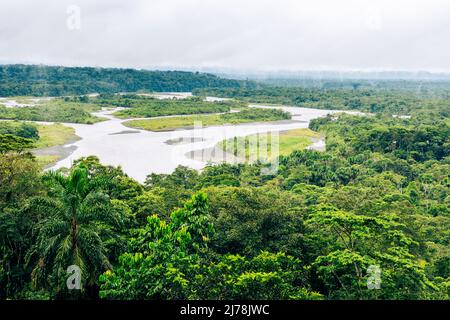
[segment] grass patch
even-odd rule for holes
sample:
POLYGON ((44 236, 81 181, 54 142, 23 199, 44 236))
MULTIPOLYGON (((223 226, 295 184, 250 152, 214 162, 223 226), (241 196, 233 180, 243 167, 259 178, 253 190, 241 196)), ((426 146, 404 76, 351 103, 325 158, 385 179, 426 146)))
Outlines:
POLYGON ((65 126, 61 124, 57 123, 58 124, 46 125, 36 125, 39 133, 39 138, 35 144, 35 148, 32 150, 35 155, 36 160, 38 164, 42 169, 48 167, 62 159, 64 155, 64 152, 57 150, 47 150, 46 148, 61 146, 75 140, 80 139, 75 133, 75 129, 65 126))
POLYGON ((4 106, 0 106, 0 119, 35 121, 61 122, 91 124, 104 120, 101 118, 91 115, 91 112, 97 111, 101 109, 99 105, 84 103, 63 101, 65 99, 53 99, 49 100, 41 101, 32 107, 13 107, 9 108, 4 106))
POLYGON ((57 155, 36 155, 35 158, 37 163, 41 168, 45 168, 50 166, 55 163, 59 161, 61 157, 57 155))
POLYGON ((245 107, 246 103, 229 101, 217 102, 210 102, 204 101, 196 97, 195 98, 177 99, 159 99, 151 97, 146 97, 134 95, 118 96, 117 95, 107 99, 100 99, 93 102, 106 106, 126 107, 127 109, 115 112, 114 116, 124 119, 129 118, 148 118, 160 116, 179 115, 205 114, 212 113, 220 113, 229 112, 232 108, 235 109, 245 107))
POLYGON ((303 129, 295 129, 280 133, 279 146, 280 144, 280 155, 288 155, 296 150, 302 150, 308 147, 313 141, 313 139, 320 139, 320 134, 307 128, 303 129))
POLYGON ((45 125, 37 125, 38 130, 39 134, 39 140, 35 143, 36 149, 45 148, 54 146, 59 145, 63 145, 69 142, 69 141, 73 141, 78 139, 78 137, 75 133, 75 129, 63 125, 58 123, 59 124, 45 125))
POLYGON ((183 128, 190 128, 194 126, 195 122, 201 122, 203 127, 218 125, 258 122, 284 120, 292 118, 290 114, 278 109, 264 109, 253 108, 249 109, 245 109, 239 112, 216 115, 200 115, 182 116, 156 119, 132 120, 125 122, 124 125, 129 127, 152 131, 168 131, 183 128))
POLYGON ((320 138, 320 134, 309 129, 305 128, 306 129, 297 129, 281 132, 279 135, 278 143, 272 140, 272 135, 269 133, 265 133, 241 137, 237 137, 219 142, 216 147, 222 149, 222 151, 232 154, 235 156, 249 161, 258 159, 263 160, 271 160, 274 156, 281 155, 288 155, 296 150, 302 150, 306 148, 316 139, 320 138), (278 153, 272 151, 273 146, 278 147, 278 153))

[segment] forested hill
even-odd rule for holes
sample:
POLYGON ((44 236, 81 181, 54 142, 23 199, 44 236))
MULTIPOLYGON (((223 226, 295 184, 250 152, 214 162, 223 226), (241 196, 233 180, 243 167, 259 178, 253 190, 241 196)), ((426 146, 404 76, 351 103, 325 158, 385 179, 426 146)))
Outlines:
POLYGON ((94 93, 134 92, 140 90, 166 92, 187 92, 197 88, 237 88, 250 85, 252 83, 235 80, 223 79, 211 74, 176 71, 148 71, 132 69, 122 69, 79 67, 62 67, 35 65, 0 65, 0 96, 21 96, 25 95, 42 96, 53 96, 94 93))

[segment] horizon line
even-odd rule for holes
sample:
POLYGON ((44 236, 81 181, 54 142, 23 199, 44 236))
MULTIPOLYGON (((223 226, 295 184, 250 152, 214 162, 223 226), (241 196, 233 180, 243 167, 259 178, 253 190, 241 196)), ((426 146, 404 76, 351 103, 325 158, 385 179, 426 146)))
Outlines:
POLYGON ((334 74, 336 77, 339 74, 345 75, 358 74, 366 75, 387 74, 401 74, 413 76, 418 75, 450 76, 450 70, 442 70, 422 69, 412 70, 404 69, 382 68, 328 68, 323 67, 313 68, 262 68, 258 69, 254 68, 244 68, 217 66, 173 66, 169 65, 151 66, 119 66, 76 64, 55 64, 28 62, 0 62, 0 66, 11 66, 15 65, 34 66, 59 67, 64 68, 88 68, 111 69, 129 69, 141 71, 178 71, 220 74, 241 75, 239 76, 250 75, 259 75, 284 74, 293 76, 297 74, 316 74, 317 77, 320 73, 327 74, 334 74))

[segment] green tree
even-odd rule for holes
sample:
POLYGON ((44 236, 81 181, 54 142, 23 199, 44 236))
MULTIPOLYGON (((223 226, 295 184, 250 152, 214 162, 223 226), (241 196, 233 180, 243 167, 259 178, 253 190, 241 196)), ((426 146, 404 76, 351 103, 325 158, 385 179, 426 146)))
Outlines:
POLYGON ((2 154, 10 152, 22 152, 25 150, 32 148, 34 144, 34 140, 28 138, 24 138, 10 134, 0 134, 0 154, 2 154))
POLYGON ((303 253, 303 236, 304 228, 299 206, 301 201, 296 195, 268 187, 257 188, 253 187, 209 187, 203 190, 208 194, 211 203, 210 210, 216 231, 210 247, 222 254, 230 253, 248 256, 255 256, 264 250, 275 252, 281 251, 300 258, 303 253))
POLYGON ((270 300, 289 299, 312 300, 323 298, 321 294, 313 292, 310 289, 306 271, 299 259, 289 256, 284 253, 272 253, 263 251, 253 258, 248 258, 238 255, 227 254, 219 257, 218 261, 203 265, 203 271, 201 276, 198 276, 198 289, 201 299, 251 299, 270 300))
POLYGON ((429 297, 437 293, 436 288, 426 276, 424 270, 418 264, 409 250, 418 244, 403 232, 404 226, 395 221, 392 217, 369 217, 341 211, 331 207, 319 206, 311 215, 306 224, 310 232, 308 239, 315 250, 319 250, 317 257, 312 265, 317 276, 330 298, 359 299, 379 298, 384 299, 419 299, 429 297), (379 290, 372 290, 367 287, 368 277, 372 276, 368 271, 369 266, 378 266, 381 270, 380 278, 381 285, 379 290))
POLYGON ((208 219, 208 205, 206 195, 198 193, 180 209, 172 213, 170 221, 167 223, 154 215, 147 218, 147 225, 143 228, 138 230, 138 236, 132 240, 133 253, 125 253, 119 257, 119 266, 112 270, 107 271, 100 277, 101 287, 100 296, 109 299, 184 299, 195 298, 195 278, 199 271, 200 258, 199 252, 205 249, 210 236, 213 231, 212 226, 208 219))
POLYGON ((72 169, 68 177, 56 172, 49 172, 44 175, 44 181, 50 186, 49 197, 34 199, 31 208, 36 212, 46 212, 45 217, 37 224, 35 229, 38 233, 37 240, 29 254, 30 261, 35 261, 35 266, 33 272, 33 282, 38 285, 50 285, 56 295, 61 297, 68 296, 65 289, 66 269, 71 265, 76 265, 81 268, 84 287, 90 290, 95 287, 98 275, 111 267, 107 255, 105 240, 115 237, 112 227, 121 224, 121 216, 111 205, 109 197, 102 192, 98 181, 89 176, 87 168, 81 163, 72 169))

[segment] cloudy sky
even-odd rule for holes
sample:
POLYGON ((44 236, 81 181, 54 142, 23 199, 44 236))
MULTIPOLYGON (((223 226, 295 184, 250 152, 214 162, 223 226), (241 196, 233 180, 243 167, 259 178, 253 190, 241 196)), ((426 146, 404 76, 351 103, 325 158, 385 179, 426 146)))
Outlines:
POLYGON ((55 65, 81 65, 150 68, 199 68, 212 67, 242 70, 320 70, 369 69, 450 71, 450 1, 445 0, 129 0, 0 0, 0 63, 39 63, 55 65))

